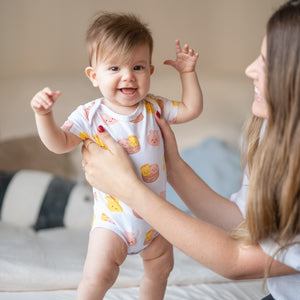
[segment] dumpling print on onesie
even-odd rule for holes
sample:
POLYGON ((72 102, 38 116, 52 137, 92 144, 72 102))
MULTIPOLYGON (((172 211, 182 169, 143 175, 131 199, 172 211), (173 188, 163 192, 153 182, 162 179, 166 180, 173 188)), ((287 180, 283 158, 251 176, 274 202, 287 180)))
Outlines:
POLYGON ((84 114, 87 120, 89 120, 89 115, 90 111, 95 104, 95 101, 92 101, 87 107, 87 108, 82 109, 84 110, 84 114))
POLYGON ((153 239, 155 238, 158 233, 156 230, 152 229, 148 231, 145 236, 144 245, 146 245, 150 244, 153 239))
POLYGON ((117 225, 115 223, 107 214, 103 213, 101 215, 101 220, 104 221, 111 223, 115 225, 117 225))
POLYGON ((140 113, 135 119, 130 121, 132 123, 137 123, 141 122, 144 118, 144 117, 143 113, 140 113))
POLYGON ((129 155, 132 154, 138 153, 140 150, 141 149, 139 141, 137 136, 135 135, 131 135, 126 138, 125 138, 118 140, 118 142, 126 151, 129 155))
POLYGON ((129 247, 132 247, 136 245, 137 244, 137 240, 134 234, 135 233, 130 232, 126 232, 125 230, 124 234, 129 247))
POLYGON ((74 123, 73 121, 68 119, 68 120, 65 121, 61 128, 66 131, 70 131, 74 124, 74 123))
POLYGON ((144 104, 146 106, 146 110, 148 114, 153 114, 154 112, 153 106, 151 102, 147 101, 145 101, 144 104))
POLYGON ((100 116, 104 123, 105 124, 108 126, 110 126, 118 122, 118 120, 105 113, 101 113, 103 114, 100 114, 100 116))
POLYGON ((151 183, 157 180, 159 176, 159 168, 158 164, 151 164, 147 163, 143 165, 140 168, 141 173, 143 181, 147 183, 151 183))
POLYGON ((155 146, 159 146, 160 141, 159 132, 158 130, 149 130, 148 137, 147 135, 147 140, 148 144, 155 147, 155 146))
POLYGON ((119 200, 116 198, 112 196, 108 195, 106 195, 105 198, 107 201, 107 206, 110 211, 115 212, 123 212, 123 208, 122 207, 119 203, 119 200))

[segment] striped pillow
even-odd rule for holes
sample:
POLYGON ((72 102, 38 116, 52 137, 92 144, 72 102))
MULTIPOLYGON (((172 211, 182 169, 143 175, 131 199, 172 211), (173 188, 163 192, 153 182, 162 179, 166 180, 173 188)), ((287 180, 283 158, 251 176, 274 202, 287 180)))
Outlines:
POLYGON ((22 170, 10 173, 4 172, 0 172, 0 218, 3 222, 23 227, 30 227, 36 230, 64 226, 72 228, 81 229, 89 228, 92 221, 93 209, 93 197, 91 187, 81 183, 77 183, 58 177, 46 172, 29 170, 22 170))

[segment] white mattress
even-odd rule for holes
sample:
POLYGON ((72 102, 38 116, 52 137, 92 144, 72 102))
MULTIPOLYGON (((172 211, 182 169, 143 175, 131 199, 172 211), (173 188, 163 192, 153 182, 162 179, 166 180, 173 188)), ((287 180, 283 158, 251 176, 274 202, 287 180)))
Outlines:
MULTIPOLYGON (((29 229, 15 227, 0 222, 0 299, 10 300, 14 299, 19 300, 34 299, 53 300, 74 299, 76 294, 76 288, 81 277, 83 264, 85 258, 88 236, 88 232, 62 228, 58 229, 42 230, 37 233, 29 229)), ((175 259, 175 266, 170 276, 165 299, 169 300, 196 299, 261 299, 267 292, 263 290, 262 280, 254 280, 234 282, 220 276, 195 262, 177 249, 174 249, 175 259)), ((130 255, 122 266, 119 277, 113 288, 107 293, 106 300, 127 300, 138 299, 138 290, 139 282, 143 272, 141 258, 137 255, 130 255)))

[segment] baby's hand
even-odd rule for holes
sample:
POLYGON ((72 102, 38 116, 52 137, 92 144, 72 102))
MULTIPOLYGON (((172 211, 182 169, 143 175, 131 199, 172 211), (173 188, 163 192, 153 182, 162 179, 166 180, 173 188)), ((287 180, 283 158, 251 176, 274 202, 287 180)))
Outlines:
POLYGON ((58 98, 61 94, 61 92, 59 91, 54 92, 49 88, 47 87, 37 93, 32 99, 31 102, 31 106, 35 113, 42 115, 46 115, 47 114, 51 111, 54 104, 58 98))
POLYGON ((178 40, 175 41, 176 45, 176 57, 177 55, 176 61, 172 60, 165 60, 164 64, 173 66, 173 67, 181 73, 193 72, 195 69, 196 62, 198 58, 199 54, 194 52, 194 50, 189 48, 189 47, 186 43, 182 51, 180 44, 180 43, 178 40))

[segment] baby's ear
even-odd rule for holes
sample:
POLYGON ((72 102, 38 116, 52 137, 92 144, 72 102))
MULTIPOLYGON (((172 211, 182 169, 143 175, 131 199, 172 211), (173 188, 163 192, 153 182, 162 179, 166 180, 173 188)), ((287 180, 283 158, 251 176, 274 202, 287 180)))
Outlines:
POLYGON ((87 66, 89 67, 86 67, 85 72, 87 76, 90 80, 95 88, 96 87, 98 86, 98 83, 96 79, 96 73, 92 67, 91 66, 87 66))

